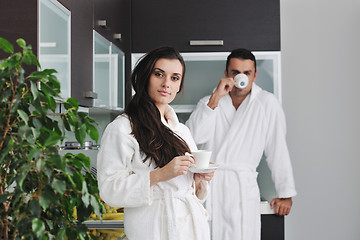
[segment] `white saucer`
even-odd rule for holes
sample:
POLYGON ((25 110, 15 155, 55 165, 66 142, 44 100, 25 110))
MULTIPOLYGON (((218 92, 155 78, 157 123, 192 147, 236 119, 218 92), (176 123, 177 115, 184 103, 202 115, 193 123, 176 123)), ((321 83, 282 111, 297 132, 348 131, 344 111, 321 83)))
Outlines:
POLYGON ((217 169, 219 166, 218 164, 210 163, 209 167, 207 168, 196 168, 196 166, 197 165, 193 164, 189 167, 189 171, 193 173, 208 173, 213 171, 217 169))

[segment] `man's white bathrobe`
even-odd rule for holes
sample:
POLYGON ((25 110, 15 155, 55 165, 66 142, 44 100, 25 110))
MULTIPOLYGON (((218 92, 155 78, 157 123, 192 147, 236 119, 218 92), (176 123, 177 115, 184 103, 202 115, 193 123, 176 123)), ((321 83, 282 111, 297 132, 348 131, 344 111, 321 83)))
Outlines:
MULTIPOLYGON (((182 175, 165 182, 160 182, 150 188, 150 172, 155 169, 153 165, 149 166, 149 162, 143 162, 145 155, 140 151, 138 142, 131 134, 131 126, 128 117, 124 114, 119 116, 111 123, 106 128, 102 138, 101 145, 97 160, 97 172, 98 184, 101 198, 109 205, 113 207, 125 207, 124 215, 125 232, 129 240, 187 240, 191 239, 202 240, 210 240, 210 233, 207 212, 202 204, 207 194, 207 182, 201 182, 200 190, 195 196, 193 174, 182 175)), ((179 122, 173 109, 169 106, 165 114, 168 122, 162 119, 164 124, 186 141, 192 151, 197 149, 188 128, 179 122)))
POLYGON ((260 195, 257 183, 257 174, 256 170, 264 152, 267 162, 271 170, 278 197, 282 198, 296 195, 291 164, 285 138, 286 127, 284 114, 280 104, 273 94, 263 90, 257 85, 253 84, 252 90, 236 111, 233 105, 230 95, 223 96, 214 110, 207 106, 210 96, 201 99, 196 108, 186 123, 190 130, 196 143, 200 148, 213 150, 212 161, 220 165, 212 181, 211 188, 211 197, 206 204, 212 221, 212 240, 260 240, 260 195))

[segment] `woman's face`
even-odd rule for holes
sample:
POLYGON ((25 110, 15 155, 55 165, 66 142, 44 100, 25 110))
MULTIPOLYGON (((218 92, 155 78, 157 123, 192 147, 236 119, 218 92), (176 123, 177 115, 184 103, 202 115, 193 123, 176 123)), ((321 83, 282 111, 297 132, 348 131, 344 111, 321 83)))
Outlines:
POLYGON ((163 113, 166 105, 172 102, 180 88, 181 82, 182 81, 183 67, 178 59, 159 59, 155 64, 154 68, 152 72, 149 80, 148 93, 150 97, 161 112, 163 113))

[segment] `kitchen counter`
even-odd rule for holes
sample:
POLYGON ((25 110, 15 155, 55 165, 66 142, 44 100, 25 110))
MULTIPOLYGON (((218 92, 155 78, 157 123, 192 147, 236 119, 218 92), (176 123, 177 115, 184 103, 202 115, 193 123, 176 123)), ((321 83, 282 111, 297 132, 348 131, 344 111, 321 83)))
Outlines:
MULTIPOLYGON (((84 222, 84 224, 90 229, 120 229, 124 228, 124 222, 121 220, 89 220, 84 222)), ((274 211, 275 210, 271 209, 270 204, 266 201, 262 201, 260 204, 260 211, 262 215, 273 214, 274 214, 274 211)))

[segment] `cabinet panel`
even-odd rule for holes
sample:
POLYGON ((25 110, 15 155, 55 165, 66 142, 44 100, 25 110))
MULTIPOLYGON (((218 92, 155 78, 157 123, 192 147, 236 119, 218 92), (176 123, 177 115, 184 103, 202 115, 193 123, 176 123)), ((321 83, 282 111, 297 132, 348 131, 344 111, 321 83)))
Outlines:
POLYGON ((71 91, 71 95, 76 98, 81 106, 93 106, 93 99, 84 96, 85 93, 93 90, 92 80, 93 76, 93 38, 92 26, 93 20, 93 7, 92 0, 78 0, 74 1, 71 1, 71 9, 72 21, 71 25, 72 33, 71 50, 72 54, 71 65, 72 72, 71 73, 72 84, 71 91))
POLYGON ((273 214, 264 214, 266 215, 261 215, 261 240, 283 240, 285 239, 284 228, 284 217, 273 214))
MULTIPOLYGON (((131 1, 127 0, 94 0, 94 19, 93 26, 94 30, 100 34, 119 48, 125 55, 124 63, 125 79, 129 79, 131 72, 131 5, 131 1), (101 27, 97 21, 106 20, 106 27, 101 27), (117 36, 114 36, 114 34, 121 34, 117 36), (121 40, 117 38, 121 36, 121 40)), ((127 102, 131 97, 131 86, 126 84, 125 99, 127 102)), ((125 96, 118 96, 122 99, 125 96)))
POLYGON ((180 2, 175 0, 158 0, 154 1, 136 0, 132 0, 132 52, 138 53, 145 52, 162 45, 171 45, 183 52, 216 51, 230 51, 236 48, 242 47, 250 49, 254 51, 280 51, 280 4, 279 0, 262 0, 258 1, 244 0, 209 1, 203 0, 194 1, 190 0, 185 0, 180 2), (223 46, 190 46, 190 40, 223 40, 223 46))
MULTIPOLYGON (((2 23, 0 29, 0 36, 6 39, 14 45, 16 51, 20 51, 20 47, 17 47, 16 40, 19 38, 23 38, 26 42, 32 46, 33 52, 35 54, 37 54, 38 45, 37 40, 37 13, 38 7, 37 0, 20 0, 16 1, 10 0, 1 0, 0 15, 0 22, 2 23)), ((29 67, 24 65, 26 72, 35 71, 36 67, 33 66, 29 67)), ((0 50, 0 58, 3 58, 9 55, 0 50)))

